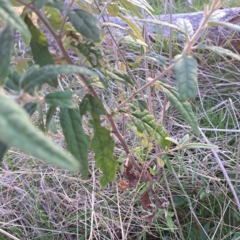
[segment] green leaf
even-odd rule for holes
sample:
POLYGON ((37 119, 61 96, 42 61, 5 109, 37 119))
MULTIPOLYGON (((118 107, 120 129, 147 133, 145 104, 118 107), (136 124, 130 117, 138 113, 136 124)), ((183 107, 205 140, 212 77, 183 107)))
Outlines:
POLYGON ((240 61, 240 55, 238 54, 236 54, 231 51, 227 49, 225 49, 221 47, 213 46, 209 46, 204 44, 200 44, 197 46, 199 50, 200 49, 209 50, 215 52, 220 55, 225 56, 231 57, 239 61, 240 61))
POLYGON ((95 98, 91 95, 86 95, 82 101, 80 105, 80 114, 85 116, 86 112, 90 112, 92 117, 91 123, 93 127, 94 131, 94 135, 92 139, 91 146, 95 154, 95 159, 97 167, 101 170, 103 174, 100 180, 100 183, 104 188, 109 182, 114 180, 118 163, 114 158, 113 154, 114 148, 114 142, 110 134, 109 130, 101 126, 100 115, 105 115, 105 110, 101 101, 95 98))
POLYGON ((47 0, 46 6, 53 7, 59 10, 59 11, 63 11, 64 9, 64 2, 61 0, 47 0))
POLYGON ((173 171, 171 162, 168 156, 166 155, 168 154, 163 154, 162 156, 162 160, 163 160, 167 167, 169 172, 172 173, 173 171))
POLYGON ((175 139, 171 137, 166 137, 166 139, 173 143, 177 145, 179 145, 177 141, 175 139))
POLYGON ((120 14, 118 14, 118 18, 119 17, 125 22, 126 22, 129 27, 130 27, 133 32, 138 38, 140 40, 143 42, 145 42, 143 37, 141 33, 136 24, 127 18, 120 14))
POLYGON ((29 116, 33 116, 31 115, 36 111, 37 107, 37 104, 35 103, 31 103, 31 102, 26 104, 25 103, 24 108, 29 115, 29 116))
MULTIPOLYGON (((209 236, 210 225, 211 223, 212 222, 208 221, 207 222, 204 226, 204 227, 200 229, 199 238, 199 240, 205 240, 209 238, 208 236, 209 236)), ((231 239, 233 240, 233 238, 231 239)), ((236 238, 235 240, 237 240, 236 238)))
POLYGON ((74 108, 74 106, 72 100, 72 96, 74 93, 69 91, 66 91, 62 92, 56 92, 50 93, 45 96, 45 102, 53 106, 57 106, 65 108, 74 108))
POLYGON ((238 25, 227 22, 217 21, 210 21, 209 23, 208 21, 208 26, 218 26, 227 27, 235 31, 240 31, 240 26, 238 25))
POLYGON ((160 55, 156 56, 146 55, 145 58, 149 59, 162 64, 165 65, 166 63, 166 58, 160 55))
POLYGON ((91 65, 92 67, 96 68, 101 66, 100 61, 101 58, 102 60, 102 55, 99 49, 96 48, 94 43, 93 42, 79 43, 76 46, 75 42, 71 42, 71 46, 74 47, 76 47, 79 51, 79 52, 83 54, 91 65))
POLYGON ((219 146, 209 144, 197 143, 186 143, 188 144, 184 144, 183 147, 189 149, 198 149, 202 148, 207 149, 217 149, 218 147, 219 146))
POLYGON ((185 134, 187 135, 184 135, 182 139, 179 140, 178 145, 181 145, 179 146, 184 145, 186 144, 192 140, 193 136, 189 137, 189 134, 185 134))
POLYGON ((166 218, 166 223, 170 231, 174 233, 175 230, 173 229, 175 229, 174 224, 172 220, 168 215, 166 218))
POLYGON ((59 148, 52 142, 42 133, 37 131, 37 129, 32 125, 28 115, 17 103, 0 92, 0 100, 1 104, 0 113, 0 141, 6 145, 18 148, 33 155, 33 156, 44 160, 51 164, 73 171, 78 170, 79 166, 78 162, 71 156, 66 152, 59 148))
POLYGON ((35 5, 37 9, 39 9, 43 7, 47 2, 49 0, 35 0, 34 3, 35 1, 35 5))
POLYGON ((121 0, 121 1, 124 5, 130 9, 137 15, 129 5, 128 3, 126 6, 126 2, 127 2, 136 7, 138 7, 144 10, 150 15, 153 17, 154 17, 151 12, 155 11, 153 9, 148 2, 149 1, 141 0, 129 0, 123 1, 121 0))
POLYGON ((0 161, 2 161, 4 156, 8 150, 8 147, 5 143, 1 142, 0 143, 0 161))
MULTIPOLYGON (((193 28, 191 23, 188 19, 184 19, 180 18, 178 19, 177 20, 176 25, 181 29, 182 29, 183 32, 190 37, 192 37, 194 33, 193 28)), ((184 34, 180 33, 179 34, 179 38, 183 40, 186 40, 186 38, 184 34)))
POLYGON ((7 25, 4 30, 0 33, 0 86, 4 84, 9 71, 10 66, 10 62, 12 54, 14 41, 14 31, 12 27, 7 25))
POLYGON ((6 88, 16 91, 19 91, 20 76, 16 70, 15 70, 11 67, 9 70, 9 72, 5 85, 6 88))
POLYGON ((54 8, 50 7, 45 7, 44 10, 45 15, 53 29, 56 31, 60 29, 62 24, 62 16, 60 12, 54 8))
POLYGON ((181 101, 185 101, 196 96, 197 88, 197 70, 198 66, 197 62, 193 57, 189 56, 187 56, 177 55, 174 60, 174 70, 176 74, 177 84, 179 93, 179 97, 181 101))
POLYGON ((79 162, 80 166, 80 172, 85 180, 88 176, 88 143, 85 132, 84 131, 82 127, 81 117, 78 110, 77 109, 73 109, 61 108, 60 115, 60 121, 63 131, 67 145, 67 148, 72 154, 79 162))
POLYGON ((29 91, 30 90, 36 86, 43 85, 41 84, 47 83, 51 86, 56 87, 58 83, 52 82, 53 78, 58 76, 60 74, 71 74, 75 73, 89 75, 96 75, 95 73, 83 67, 76 66, 70 65, 50 65, 44 66, 40 68, 34 65, 29 69, 33 68, 35 70, 31 70, 31 72, 25 75, 25 73, 21 78, 21 86, 25 91, 29 91))
POLYGON ((173 106, 178 110, 185 120, 186 120, 193 130, 195 134, 199 136, 199 132, 197 120, 195 116, 190 103, 186 101, 185 102, 181 102, 179 94, 176 89, 166 84, 159 82, 159 84, 161 84, 163 92, 166 94, 168 99, 173 106))
POLYGON ((72 24, 77 31, 83 35, 81 36, 83 36, 94 41, 95 42, 99 42, 101 41, 99 27, 98 29, 97 23, 97 19, 89 13, 81 9, 75 9, 77 10, 72 10, 68 12, 69 19, 72 24))
POLYGON ((48 132, 50 124, 53 118, 54 114, 56 110, 56 106, 50 106, 47 112, 46 119, 46 124, 45 129, 46 133, 48 132))
MULTIPOLYGON (((44 66, 50 64, 54 64, 54 61, 48 49, 48 43, 45 34, 43 33, 35 27, 30 18, 26 15, 24 19, 25 23, 27 24, 32 35, 32 37, 30 43, 31 48, 33 56, 34 62, 39 65, 42 66, 44 66)), ((52 79, 51 81, 56 84, 57 84, 57 79, 52 79)))
MULTIPOLYGON (((164 26, 174 29, 179 32, 185 34, 185 32, 180 28, 173 24, 171 24, 167 22, 154 19, 137 19, 137 21, 142 22, 150 23, 164 26)), ((133 18, 132 20, 134 20, 133 18)))
POLYGON ((108 12, 113 16, 117 17, 115 16, 117 16, 119 12, 119 8, 117 3, 110 3, 107 7, 108 12))
POLYGON ((22 75, 26 70, 28 68, 28 64, 27 61, 21 61, 17 63, 15 69, 16 69, 18 73, 22 75))
POLYGON ((134 83, 131 77, 127 74, 121 71, 116 69, 112 69, 112 71, 108 71, 108 70, 106 71, 109 77, 113 78, 113 79, 126 85, 130 84, 130 85, 134 86, 134 83))
POLYGON ((143 100, 139 100, 141 99, 137 100, 138 106, 141 112, 142 111, 149 109, 148 108, 148 107, 147 103, 143 100))
POLYGON ((0 0, 0 18, 6 22, 13 27, 17 29, 23 34, 27 36, 30 36, 30 33, 27 27, 24 23, 22 19, 18 16, 14 10, 12 5, 11 4, 9 0, 0 0))
POLYGON ((51 7, 57 8, 58 10, 62 11, 64 7, 64 4, 62 0, 35 0, 34 3, 35 1, 36 8, 40 9, 41 8, 45 5, 51 7))
POLYGON ((168 133, 166 132, 161 124, 156 124, 155 121, 154 117, 150 115, 147 111, 136 111, 130 114, 139 120, 135 125, 137 127, 138 131, 142 133, 145 131, 149 134, 149 136, 154 138, 157 143, 159 143, 164 150, 170 146, 170 141, 165 138, 168 137, 168 133))
POLYGON ((135 5, 129 1, 127 0, 121 0, 121 2, 125 7, 129 9, 134 13, 136 17, 141 18, 142 18, 141 14, 139 14, 138 10, 136 6, 137 5, 135 5))

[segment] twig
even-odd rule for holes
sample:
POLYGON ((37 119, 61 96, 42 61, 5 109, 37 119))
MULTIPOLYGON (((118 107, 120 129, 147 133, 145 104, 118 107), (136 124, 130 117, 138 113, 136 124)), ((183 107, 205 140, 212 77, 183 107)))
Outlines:
MULTIPOLYGON (((20 0, 16 0, 20 3, 24 5, 29 7, 31 10, 35 12, 35 13, 45 26, 57 44, 64 58, 68 64, 73 65, 74 65, 74 63, 68 54, 65 48, 62 43, 61 36, 58 36, 52 28, 48 21, 45 18, 39 10, 34 8, 34 5, 28 5, 20 0)), ((118 139, 127 155, 131 152, 130 151, 123 137, 117 128, 112 116, 108 109, 104 106, 107 118, 112 128, 112 131, 118 139)), ((88 88, 90 93, 97 99, 100 99, 97 93, 92 86, 89 86, 87 77, 83 74, 79 74, 79 75, 84 83, 88 88)))
POLYGON ((20 240, 20 239, 10 234, 2 229, 0 229, 0 232, 6 236, 14 240, 20 240))
MULTIPOLYGON (((205 12, 204 17, 199 27, 196 31, 195 33, 190 40, 188 40, 181 54, 183 56, 188 54, 192 49, 192 48, 194 45, 198 40, 207 27, 207 23, 209 19, 212 15, 221 5, 221 1, 215 0, 212 4, 209 11, 207 7, 205 7, 205 12)), ((162 73, 157 76, 151 81, 143 86, 132 94, 132 95, 119 105, 116 109, 117 110, 121 108, 127 103, 133 99, 133 97, 155 83, 158 80, 164 76, 164 75, 169 74, 169 72, 173 69, 174 65, 175 64, 171 64, 168 68, 165 69, 162 73)))

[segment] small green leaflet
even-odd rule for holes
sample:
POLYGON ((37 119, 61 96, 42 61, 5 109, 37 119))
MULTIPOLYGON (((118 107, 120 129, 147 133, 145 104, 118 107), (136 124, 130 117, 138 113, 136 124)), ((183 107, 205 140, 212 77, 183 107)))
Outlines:
POLYGON ((105 115, 105 110, 103 106, 101 101, 88 94, 87 96, 86 94, 80 105, 80 114, 85 116, 86 112, 90 112, 92 117, 91 123, 93 127, 94 131, 94 135, 92 139, 91 146, 95 154, 95 159, 97 167, 101 170, 103 174, 100 180, 100 183, 104 188, 109 182, 114 180, 118 163, 114 158, 113 152, 114 150, 114 142, 110 134, 109 130, 101 126, 100 115, 105 115))
POLYGON ((77 171, 79 168, 79 163, 68 153, 64 151, 58 147, 52 142, 42 133, 37 131, 37 130, 31 123, 28 114, 15 102, 0 92, 0 100, 1 104, 0 113, 0 141, 6 145, 18 148, 24 151, 29 153, 35 157, 42 159, 51 164, 67 169, 71 171, 77 171))
MULTIPOLYGON (((35 65, 28 69, 34 68, 34 71, 31 71, 31 73, 25 74, 21 77, 21 88, 22 88, 26 91, 28 91, 37 86, 47 83, 51 86, 55 87, 57 86, 57 82, 52 82, 52 79, 60 74, 71 74, 75 73, 87 75, 89 76, 96 75, 94 72, 83 67, 76 66, 70 65, 50 65, 44 66, 40 68, 35 65)), ((27 70, 28 72, 31 70, 27 70)))
POLYGON ((179 112, 188 123, 191 127, 196 135, 199 136, 199 132, 197 120, 195 116, 190 103, 186 101, 184 102, 181 101, 180 98, 179 94, 176 89, 166 84, 159 82, 159 84, 161 84, 163 92, 167 95, 167 97, 170 102, 179 112))
POLYGON ((30 33, 27 27, 24 23, 22 19, 18 16, 14 10, 12 5, 9 0, 0 0, 0 18, 6 22, 14 28, 18 29, 21 33, 27 36, 30 36, 30 33))
POLYGON ((142 133, 142 132, 146 131, 149 135, 151 137, 153 137, 156 142, 161 144, 161 146, 164 150, 170 146, 170 141, 165 138, 168 137, 168 134, 164 129, 161 124, 156 124, 155 121, 154 117, 150 115, 147 111, 136 111, 132 113, 132 116, 139 120, 135 125, 137 127, 138 131, 142 133))
POLYGON ((81 117, 79 112, 77 109, 73 109, 61 108, 60 115, 60 121, 67 144, 67 148, 72 154, 79 162, 80 166, 80 172, 85 180, 88 176, 88 141, 85 133, 82 127, 81 117))
POLYGON ((4 85, 6 78, 8 75, 9 70, 10 66, 10 62, 12 54, 14 41, 14 30, 11 26, 7 25, 4 30, 0 33, 0 75, 0 86, 4 85))
POLYGON ((70 91, 66 91, 62 92, 56 92, 50 93, 45 96, 45 102, 53 106, 58 106, 64 108, 74 108, 74 106, 72 100, 72 96, 74 93, 70 91))
POLYGON ((176 74, 177 84, 179 93, 179 97, 181 101, 185 101, 196 96, 197 88, 197 72, 198 66, 197 62, 193 57, 189 56, 187 56, 177 55, 174 60, 174 70, 176 74))
MULTIPOLYGON (((28 26, 32 36, 30 43, 31 48, 33 56, 34 62, 39 65, 42 66, 44 66, 50 64, 54 65, 54 61, 48 49, 48 43, 45 34, 43 33, 35 27, 30 18, 26 15, 24 19, 25 22, 28 26)), ((57 81, 56 79, 52 79, 51 81, 56 83, 57 81)))
POLYGON ((86 38, 93 40, 95 42, 99 42, 101 41, 99 28, 98 28, 97 24, 97 20, 94 16, 87 12, 81 9, 78 9, 74 10, 70 10, 68 13, 69 19, 72 24, 76 30, 86 38))

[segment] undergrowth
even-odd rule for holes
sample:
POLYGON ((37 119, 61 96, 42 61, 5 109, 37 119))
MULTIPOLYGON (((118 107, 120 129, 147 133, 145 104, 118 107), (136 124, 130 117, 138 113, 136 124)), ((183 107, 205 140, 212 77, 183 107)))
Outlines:
MULTIPOLYGON (((89 167, 89 180, 83 180, 80 173, 73 173, 50 166, 38 159, 15 148, 11 148, 4 157, 0 174, 0 239, 122 239, 165 239, 197 239, 201 240, 210 239, 235 240, 240 239, 240 214, 234 201, 234 197, 222 171, 211 149, 196 148, 192 149, 178 147, 175 142, 194 142, 218 146, 217 153, 232 183, 239 198, 240 194, 239 171, 240 139, 240 85, 239 80, 240 70, 239 61, 221 57, 210 51, 196 52, 195 56, 199 64, 197 96, 191 103, 202 134, 198 136, 192 134, 191 129, 182 115, 171 106, 157 84, 153 85, 146 91, 138 94, 127 108, 122 107, 113 118, 129 149, 134 153, 139 164, 148 166, 153 178, 152 182, 139 181, 133 187, 125 186, 124 169, 128 156, 123 150, 118 138, 114 137, 116 144, 113 152, 117 158, 117 177, 104 188, 99 184, 102 174, 94 160, 94 153, 88 151, 89 167), (158 123, 164 121, 164 126, 172 139, 169 153, 164 155, 154 141, 154 137, 137 131, 136 120, 128 115, 128 109, 133 110, 137 108, 147 109, 158 123), (165 206, 157 209, 154 217, 151 208, 143 208, 148 202, 143 204, 139 200, 150 186, 165 206)), ((165 69, 163 65, 150 60, 146 63, 144 59, 144 46, 133 44, 123 39, 117 48, 111 37, 105 33, 105 40, 100 48, 112 69, 116 66, 121 70, 132 74, 137 80, 136 86, 141 87, 165 69)), ((103 103, 110 109, 115 109, 133 93, 133 87, 111 79, 106 90, 100 85, 94 87, 103 103)), ((164 5, 163 1, 149 1, 156 15, 171 7, 174 13, 190 12, 203 10, 203 1, 194 1, 193 6, 184 1, 173 1, 173 6, 164 5)), ((150 42, 151 50, 150 56, 159 54, 169 59, 169 47, 173 57, 182 51, 183 46, 174 38, 176 45, 172 46, 167 39, 156 36, 155 42, 150 42)), ((33 63, 28 49, 19 38, 15 43, 14 57, 12 64, 21 74, 33 63), (23 58, 27 61, 17 61, 23 58)), ((76 75, 62 75, 57 88, 74 91, 77 95, 74 100, 82 99, 87 90, 76 75)), ((58 108, 50 123, 48 136, 58 145, 66 148, 58 108)), ((41 103, 31 117, 32 121, 41 131, 50 107, 41 103)), ((83 128, 92 137, 94 128, 88 120, 90 114, 86 114, 83 118, 83 128)), ((161 79, 169 84, 176 85, 175 75, 171 74, 161 79)), ((83 65, 87 60, 72 54, 72 58, 75 63, 83 65)), ((48 86, 43 86, 43 97, 52 91, 48 86)), ((101 119, 102 126, 110 128, 108 120, 101 119)), ((229 7, 236 6, 234 1, 230 1, 229 7)), ((149 197, 154 204, 155 198, 149 197)))

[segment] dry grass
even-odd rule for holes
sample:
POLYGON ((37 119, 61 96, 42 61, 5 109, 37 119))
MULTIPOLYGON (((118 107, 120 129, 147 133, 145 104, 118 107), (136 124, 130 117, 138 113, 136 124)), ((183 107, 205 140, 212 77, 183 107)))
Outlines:
MULTIPOLYGON (((167 210, 159 210, 153 223, 146 223, 140 218, 149 214, 140 207, 139 199, 146 185, 140 184, 135 188, 123 192, 119 189, 118 180, 122 178, 120 163, 116 180, 103 189, 98 185, 101 174, 94 166, 93 156, 89 154, 91 175, 88 181, 83 181, 78 174, 73 175, 68 172, 48 166, 42 162, 14 149, 9 151, 2 164, 0 174, 0 231, 0 240, 6 238, 8 232, 10 239, 65 239, 69 240, 82 239, 129 239, 180 239, 180 232, 188 239, 214 239, 239 239, 240 232, 239 221, 240 217, 237 211, 230 191, 211 151, 202 149, 190 150, 182 150, 170 155, 170 167, 165 165, 164 170, 158 168, 154 151, 149 153, 148 159, 143 153, 142 139, 136 136, 131 124, 130 118, 126 118, 123 124, 122 118, 117 115, 116 120, 121 125, 126 123, 126 138, 132 151, 139 157, 139 161, 149 163, 153 169, 158 169, 158 180, 154 183, 154 187, 159 197, 166 197, 171 203, 167 210), (177 226, 173 205, 175 206, 180 223, 181 229, 177 226), (168 217, 172 219, 173 227, 167 221, 168 217)), ((200 126, 212 144, 219 146, 218 154, 234 185, 239 196, 240 194, 239 154, 240 142, 239 138, 240 120, 240 86, 239 79, 240 71, 239 63, 228 59, 222 59, 211 53, 197 56, 200 63, 199 80, 199 92, 197 98, 193 103, 200 126)), ((192 135, 191 130, 176 110, 171 107, 167 108, 165 126, 171 137, 179 140, 186 134, 192 135)), ((130 94, 130 89, 123 90, 122 85, 111 84, 108 90, 102 90, 102 95, 106 104, 112 108, 116 107, 119 101, 130 94)), ((162 70, 160 66, 152 72, 142 63, 132 70, 140 85, 146 82, 145 77, 146 71, 153 75, 162 70)), ((156 89, 153 107, 154 114, 159 121, 163 103, 163 94, 156 89)), ((131 51, 123 45, 122 50, 128 60, 134 60, 140 54, 135 50, 131 51)), ((116 49, 112 46, 110 37, 106 42, 106 48, 110 49, 112 55, 106 54, 109 59, 117 59, 116 49)), ((123 162, 126 158, 121 146, 117 145, 115 152, 123 162)), ((153 46, 153 51, 159 52, 158 48, 164 42, 157 42, 158 46, 153 46)), ((192 140, 205 143, 203 136, 192 140)), ((175 84, 175 79, 171 78, 171 83, 175 84)), ((166 57, 168 52, 162 52, 166 57)))

